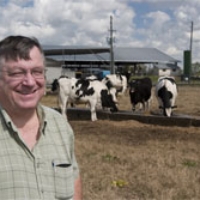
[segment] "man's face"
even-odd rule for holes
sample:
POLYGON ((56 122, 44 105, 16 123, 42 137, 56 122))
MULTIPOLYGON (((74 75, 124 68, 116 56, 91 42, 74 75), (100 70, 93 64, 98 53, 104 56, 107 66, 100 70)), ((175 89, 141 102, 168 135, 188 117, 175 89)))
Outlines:
POLYGON ((0 70, 1 70, 0 75, 0 105, 8 111, 21 111, 29 109, 35 109, 38 103, 42 97, 44 93, 45 88, 44 67, 44 62, 43 57, 38 49, 35 46, 30 52, 30 60, 22 60, 5 62, 3 66, 0 70))

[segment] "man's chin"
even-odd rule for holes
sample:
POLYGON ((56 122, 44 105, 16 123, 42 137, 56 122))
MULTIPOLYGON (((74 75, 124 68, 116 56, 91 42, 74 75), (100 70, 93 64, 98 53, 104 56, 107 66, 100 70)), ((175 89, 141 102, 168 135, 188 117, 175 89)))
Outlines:
POLYGON ((35 103, 31 103, 27 104, 29 103, 26 103, 18 105, 19 108, 23 110, 29 110, 30 109, 31 110, 36 108, 37 106, 37 104, 35 103))

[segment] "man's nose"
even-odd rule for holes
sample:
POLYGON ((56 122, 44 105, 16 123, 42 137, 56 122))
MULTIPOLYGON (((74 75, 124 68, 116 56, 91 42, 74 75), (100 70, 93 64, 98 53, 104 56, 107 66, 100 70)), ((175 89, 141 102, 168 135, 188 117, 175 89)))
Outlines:
POLYGON ((35 84, 35 78, 32 76, 31 72, 26 72, 28 73, 24 74, 23 83, 30 84, 35 84))

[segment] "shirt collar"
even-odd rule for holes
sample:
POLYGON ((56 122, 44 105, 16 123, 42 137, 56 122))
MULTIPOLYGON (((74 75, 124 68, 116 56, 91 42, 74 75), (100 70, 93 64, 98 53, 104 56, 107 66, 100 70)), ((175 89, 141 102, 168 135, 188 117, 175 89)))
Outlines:
POLYGON ((37 107, 37 113, 39 118, 40 124, 40 130, 41 130, 44 135, 45 133, 45 128, 47 124, 47 119, 42 105, 40 103, 37 107))
POLYGON ((13 125, 12 121, 10 117, 4 109, 0 106, 0 112, 5 123, 7 127, 12 128, 14 130, 16 130, 16 128, 14 124, 13 125))
MULTIPOLYGON (((45 133, 45 129, 47 122, 46 116, 44 112, 44 110, 41 104, 39 104, 36 109, 37 110, 38 118, 39 116, 40 126, 40 130, 42 130, 42 133, 45 133)), ((7 127, 12 128, 16 133, 17 131, 17 129, 15 125, 12 121, 9 115, 7 114, 6 110, 1 107, 1 104, 0 107, 0 113, 2 116, 7 127)))

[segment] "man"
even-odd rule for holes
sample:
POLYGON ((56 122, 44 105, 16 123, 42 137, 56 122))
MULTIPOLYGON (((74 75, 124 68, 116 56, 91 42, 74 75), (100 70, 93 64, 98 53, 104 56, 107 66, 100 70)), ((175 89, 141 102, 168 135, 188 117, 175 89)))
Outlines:
POLYGON ((28 200, 32 199, 37 200, 43 199, 47 200, 58 199, 66 200, 70 199, 77 200, 81 200, 81 183, 79 174, 79 170, 74 153, 74 136, 71 127, 61 115, 52 109, 42 106, 39 102, 45 91, 45 58, 41 47, 38 40, 22 36, 9 36, 0 42, 0 162, 0 198, 5 200, 9 199, 28 200))

